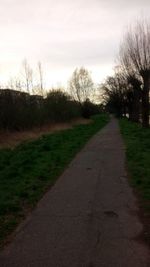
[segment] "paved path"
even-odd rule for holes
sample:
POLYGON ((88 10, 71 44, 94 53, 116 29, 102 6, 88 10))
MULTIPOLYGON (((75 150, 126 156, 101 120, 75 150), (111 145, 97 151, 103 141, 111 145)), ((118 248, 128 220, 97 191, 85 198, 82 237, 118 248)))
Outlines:
POLYGON ((80 153, 76 157, 65 172, 58 180, 53 188, 46 194, 32 214, 19 229, 15 239, 1 254, 0 259, 0 266, 3 267, 41 267, 140 267, 148 267, 148 256, 149 252, 147 247, 143 244, 136 241, 136 237, 142 232, 142 226, 137 216, 137 211, 136 200, 127 181, 124 163, 125 157, 123 142, 119 132, 118 124, 116 120, 112 119, 108 125, 94 137, 90 141, 80 153))

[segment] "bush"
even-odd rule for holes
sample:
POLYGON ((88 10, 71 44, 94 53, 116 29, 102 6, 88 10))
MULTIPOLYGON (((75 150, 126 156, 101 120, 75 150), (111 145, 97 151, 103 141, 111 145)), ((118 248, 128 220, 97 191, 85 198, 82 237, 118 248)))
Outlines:
POLYGON ((80 117, 81 115, 79 103, 75 101, 72 101, 69 95, 59 90, 54 90, 50 92, 49 92, 45 101, 46 109, 46 116, 49 121, 56 122, 62 122, 71 120, 71 119, 76 117, 80 117))
POLYGON ((82 112, 82 116, 85 118, 90 118, 90 117, 99 113, 100 113, 100 107, 97 105, 89 101, 91 100, 88 99, 82 103, 82 107, 81 108, 82 112))
POLYGON ((35 126, 40 126, 48 122, 61 122, 68 121, 74 118, 81 116, 81 111, 79 103, 75 101, 71 100, 69 95, 59 90, 49 92, 45 100, 42 96, 36 95, 30 95, 26 93, 14 90, 6 89, 0 89, 0 129, 9 130, 17 130, 30 129, 35 126))

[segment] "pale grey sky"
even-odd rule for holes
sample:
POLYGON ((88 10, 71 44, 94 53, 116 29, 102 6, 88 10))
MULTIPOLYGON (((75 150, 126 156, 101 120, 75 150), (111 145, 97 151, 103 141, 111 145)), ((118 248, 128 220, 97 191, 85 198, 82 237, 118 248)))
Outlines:
POLYGON ((64 85, 70 77, 73 71, 77 67, 84 66, 92 72, 92 76, 95 82, 101 82, 107 75, 111 74, 115 61, 118 50, 121 37, 126 26, 141 16, 150 18, 150 0, 57 0, 0 0, 0 34, 1 38, 0 45, 0 83, 5 82, 12 76, 16 75, 20 71, 21 63, 25 57, 34 69, 37 61, 41 61, 43 65, 47 87, 49 86, 60 84, 64 85))

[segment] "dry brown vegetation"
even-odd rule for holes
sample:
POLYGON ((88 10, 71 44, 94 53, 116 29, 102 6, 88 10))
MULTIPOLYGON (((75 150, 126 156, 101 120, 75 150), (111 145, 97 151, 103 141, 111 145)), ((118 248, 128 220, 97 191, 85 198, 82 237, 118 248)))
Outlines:
POLYGON ((38 138, 44 134, 47 134, 62 130, 68 129, 73 127, 74 125, 83 124, 87 124, 91 123, 91 120, 90 119, 78 118, 79 119, 75 119, 70 122, 62 123, 56 123, 44 125, 40 127, 34 127, 34 128, 30 130, 18 131, 13 132, 9 131, 0 131, 0 148, 12 148, 24 141, 29 140, 33 140, 38 138))

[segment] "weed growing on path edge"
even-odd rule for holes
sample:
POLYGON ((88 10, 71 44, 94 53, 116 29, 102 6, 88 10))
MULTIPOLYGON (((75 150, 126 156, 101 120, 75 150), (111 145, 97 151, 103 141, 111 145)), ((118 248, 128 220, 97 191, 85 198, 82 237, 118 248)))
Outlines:
POLYGON ((142 128, 142 126, 138 124, 129 121, 125 119, 121 119, 123 120, 120 120, 120 126, 121 132, 124 138, 126 147, 126 152, 128 169, 130 173, 131 178, 130 181, 131 185, 135 188, 138 195, 139 203, 140 207, 143 209, 142 216, 143 221, 145 224, 146 228, 145 235, 146 239, 149 243, 150 245, 150 224, 149 226, 150 220, 150 129, 142 128))
POLYGON ((63 171, 68 164, 88 140, 88 139, 104 126, 109 120, 107 115, 104 114, 99 116, 94 116, 92 124, 82 125, 78 125, 72 128, 51 134, 44 135, 37 140, 25 142, 13 149, 1 149, 0 152, 0 244, 3 245, 6 238, 15 228, 18 224, 25 216, 28 211, 32 209, 45 192, 53 185, 57 178, 63 171))

